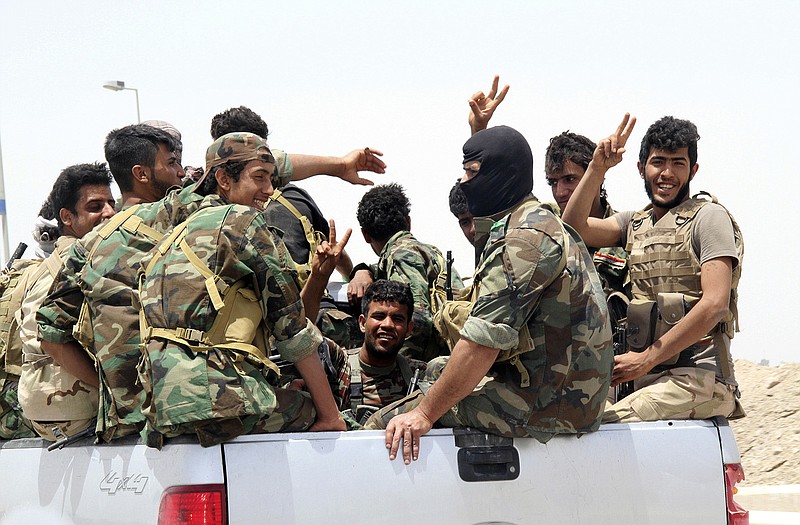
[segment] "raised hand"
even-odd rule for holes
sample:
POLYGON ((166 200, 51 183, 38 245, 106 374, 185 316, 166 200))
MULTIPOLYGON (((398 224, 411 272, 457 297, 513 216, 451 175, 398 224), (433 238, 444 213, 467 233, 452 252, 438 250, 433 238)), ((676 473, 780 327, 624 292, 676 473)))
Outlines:
POLYGON ((367 147, 360 150, 355 150, 342 157, 343 165, 343 170, 340 177, 341 179, 356 185, 374 185, 372 181, 359 176, 359 171, 367 171, 380 174, 385 173, 386 164, 379 158, 384 154, 380 151, 367 147))
POLYGON ((487 128, 489 122, 495 110, 504 99, 510 87, 509 85, 505 85, 498 95, 499 75, 495 75, 492 86, 487 96, 481 91, 475 93, 468 101, 470 108, 470 112, 468 118, 472 134, 487 128))
POLYGON ((317 248, 312 263, 312 274, 325 278, 326 283, 336 266, 339 258, 352 233, 352 229, 349 228, 341 240, 337 241, 337 235, 335 222, 332 218, 329 222, 330 232, 329 241, 323 241, 317 248))
POLYGON ((626 150, 625 145, 631 134, 636 122, 636 119, 627 112, 615 132, 608 137, 600 141, 597 146, 593 155, 592 162, 601 168, 608 169, 620 163, 622 159, 623 154, 626 150))

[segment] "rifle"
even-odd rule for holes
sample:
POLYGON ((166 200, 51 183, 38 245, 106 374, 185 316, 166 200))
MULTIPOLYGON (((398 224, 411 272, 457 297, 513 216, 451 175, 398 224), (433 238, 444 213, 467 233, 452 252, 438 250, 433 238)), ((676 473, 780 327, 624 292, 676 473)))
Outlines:
POLYGON ((57 449, 61 449, 84 438, 95 436, 95 424, 90 424, 87 428, 71 436, 65 436, 57 427, 53 427, 53 434, 57 437, 57 441, 50 445, 47 450, 52 451, 57 449))
MULTIPOLYGON (((620 355, 627 352, 627 318, 623 318, 618 320, 613 329, 613 343, 614 355, 620 355)), ((634 391, 633 381, 629 381, 615 386, 615 401, 617 402, 629 395, 634 391)))
POLYGON ((411 395, 418 386, 419 380, 420 370, 418 367, 415 371, 413 376, 409 384, 409 387, 406 395, 411 395))
POLYGON ((10 270, 15 260, 21 258, 26 250, 28 246, 25 242, 20 242, 15 250, 12 254, 6 265, 6 270, 10 270))
POLYGON ((446 257, 446 277, 445 290, 446 298, 449 302, 453 300, 452 282, 452 267, 454 260, 452 255, 452 251, 448 250, 446 257))

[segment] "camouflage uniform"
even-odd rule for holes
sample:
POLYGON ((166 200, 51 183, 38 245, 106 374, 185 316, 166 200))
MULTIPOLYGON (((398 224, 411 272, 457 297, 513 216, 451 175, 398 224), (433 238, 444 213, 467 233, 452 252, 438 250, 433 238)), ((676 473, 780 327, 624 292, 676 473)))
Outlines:
POLYGON ((140 410, 143 397, 141 386, 137 383, 135 366, 140 357, 139 344, 137 273, 139 262, 164 234, 183 221, 198 208, 203 197, 194 192, 194 184, 179 191, 172 191, 163 199, 154 203, 139 205, 134 215, 141 224, 140 230, 152 229, 151 236, 119 227, 105 238, 100 237, 103 227, 115 218, 100 225, 73 245, 50 293, 37 314, 40 339, 59 343, 76 342, 73 332, 81 319, 82 343, 95 357, 102 386, 97 431, 107 440, 139 431, 145 420, 140 410), (84 300, 88 309, 81 318, 84 300))
POLYGON ((21 341, 24 358, 22 365, 19 386, 19 400, 25 414, 39 435, 54 442, 57 438, 52 429, 57 426, 61 434, 69 436, 85 429, 96 420, 98 403, 98 389, 80 380, 54 361, 50 355, 41 349, 37 336, 36 312, 46 297, 69 249, 77 239, 68 235, 62 235, 56 240, 54 253, 38 268, 25 287, 25 296, 19 312, 21 341))
MULTIPOLYGON (((597 430, 609 385, 613 359, 608 316, 600 283, 585 246, 570 235, 565 235, 559 220, 529 197, 494 223, 476 269, 474 286, 479 286, 478 299, 460 335, 467 340, 505 352, 517 348, 520 343, 520 331, 525 323, 532 338, 532 350, 519 355, 519 366, 506 362, 495 362, 488 377, 437 422, 444 426, 468 426, 508 437, 532 436, 544 443, 557 433, 580 433, 597 430), (567 266, 561 271, 565 249, 567 266), (525 374, 530 380, 525 386, 525 374)), ((424 394, 417 394, 383 410, 366 424, 368 428, 382 428, 395 414, 407 412, 417 406, 424 394)), ((426 379, 435 381, 445 357, 429 364, 426 379)))
POLYGON ((22 363, 22 343, 19 333, 19 321, 18 310, 24 298, 25 289, 32 273, 37 271, 42 261, 38 259, 32 260, 16 259, 10 269, 4 268, 0 272, 0 439, 15 439, 35 436, 31 422, 24 416, 18 397, 18 386, 22 363))
POLYGON ((144 318, 152 336, 146 335, 140 374, 147 396, 145 407, 147 444, 159 446, 158 433, 168 436, 195 431, 203 445, 210 445, 249 432, 301 431, 311 426, 315 418, 313 403, 308 393, 276 388, 278 381, 277 367, 266 356, 266 343, 271 335, 282 358, 290 362, 296 362, 314 354, 323 341, 321 334, 305 317, 292 261, 284 245, 274 237, 267 226, 266 219, 256 208, 228 204, 218 195, 209 195, 198 212, 193 215, 178 238, 168 237, 153 254, 162 254, 151 262, 152 255, 141 262, 146 271, 140 291, 144 318), (235 331, 242 318, 233 314, 227 321, 213 295, 223 298, 226 305, 234 299, 225 294, 237 283, 243 284, 234 297, 246 301, 258 310, 258 325, 247 328, 245 337, 235 331), (198 258, 193 263, 187 250, 198 258), (209 273, 204 275, 200 269, 204 265, 209 273), (214 326, 219 317, 222 324, 214 326))
POLYGON ((399 355, 391 366, 383 367, 377 367, 366 364, 358 357, 362 348, 355 348, 347 351, 347 355, 350 365, 350 386, 346 401, 356 420, 362 422, 366 419, 363 415, 369 415, 378 410, 405 397, 413 380, 414 374, 418 373, 418 381, 425 370, 427 363, 399 355))
MULTIPOLYGON (((401 352, 409 357, 424 361, 428 361, 445 351, 445 347, 438 342, 432 325, 431 302, 431 290, 440 274, 446 269, 445 261, 439 249, 432 245, 421 243, 408 231, 401 231, 389 238, 380 254, 379 262, 372 272, 375 279, 385 279, 407 283, 411 288, 415 303, 413 317, 414 327, 401 352)), ((452 283, 453 289, 462 288, 463 284, 457 272, 453 269, 452 283)))

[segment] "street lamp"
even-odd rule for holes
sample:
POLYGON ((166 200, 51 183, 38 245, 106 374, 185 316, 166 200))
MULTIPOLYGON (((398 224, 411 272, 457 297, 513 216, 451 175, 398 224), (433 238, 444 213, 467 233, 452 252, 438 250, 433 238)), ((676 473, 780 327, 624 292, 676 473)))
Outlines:
POLYGON ((108 81, 103 84, 103 88, 105 88, 113 91, 130 90, 135 91, 136 101, 137 119, 137 123, 141 123, 140 114, 139 104, 138 89, 129 87, 126 87, 124 81, 108 81))

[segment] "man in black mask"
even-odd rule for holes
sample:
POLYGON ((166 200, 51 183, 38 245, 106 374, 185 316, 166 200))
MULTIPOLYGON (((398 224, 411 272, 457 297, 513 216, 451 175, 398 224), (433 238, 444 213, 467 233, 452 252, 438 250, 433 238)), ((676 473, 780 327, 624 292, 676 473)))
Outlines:
POLYGON ((476 268, 471 312, 459 334, 459 339, 443 369, 432 360, 424 379, 433 385, 380 411, 367 422, 366 428, 386 428, 386 445, 393 460, 402 441, 402 454, 406 463, 418 458, 420 437, 435 424, 448 427, 468 426, 508 437, 533 437, 544 443, 557 433, 581 433, 597 430, 609 387, 612 358, 611 335, 602 287, 584 243, 531 195, 533 180, 531 149, 524 137, 512 128, 501 126, 478 132, 464 144, 464 176, 461 183, 471 213, 476 217, 476 268))

